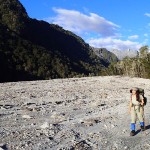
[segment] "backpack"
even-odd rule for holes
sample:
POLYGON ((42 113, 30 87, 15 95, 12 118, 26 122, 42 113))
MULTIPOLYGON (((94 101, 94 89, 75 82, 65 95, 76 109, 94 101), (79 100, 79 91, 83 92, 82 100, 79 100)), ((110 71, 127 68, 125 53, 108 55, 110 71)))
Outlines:
MULTIPOLYGON (((142 95, 144 99, 144 107, 147 103, 147 98, 144 96, 145 92, 144 94, 144 89, 140 88, 137 88, 140 95, 142 95)), ((132 89, 131 88, 130 93, 132 93, 132 89)))
POLYGON ((144 89, 140 88, 138 88, 139 94, 143 96, 144 100, 144 107, 147 103, 147 98, 144 96, 145 92, 144 94, 144 89))

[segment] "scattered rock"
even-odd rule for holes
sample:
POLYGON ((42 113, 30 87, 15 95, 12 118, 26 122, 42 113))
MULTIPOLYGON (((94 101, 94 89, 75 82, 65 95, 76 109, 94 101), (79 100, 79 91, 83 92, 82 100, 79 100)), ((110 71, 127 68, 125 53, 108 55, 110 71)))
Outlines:
MULTIPOLYGON (((145 90, 145 94, 148 99, 150 98, 150 81, 142 78, 116 77, 109 76, 111 77, 98 77, 71 79, 62 79, 41 81, 8 83, 0 83, 0 141, 7 144, 11 150, 39 149, 40 150, 48 149, 69 150, 90 149, 94 150, 103 149, 110 150, 114 149, 121 150, 143 150, 150 149, 150 145, 149 140, 150 136, 149 131, 148 119, 146 119, 148 127, 146 131, 140 132, 133 138, 129 137, 130 127, 130 117, 127 112, 127 108, 130 96, 129 89, 136 84, 139 88, 142 84, 145 90)), ((146 118, 150 118, 149 103, 145 107, 146 118)), ((0 146, 1 150, 9 150, 9 149, 4 143, 0 146)))
POLYGON ((8 150, 8 148, 6 144, 0 144, 0 150, 8 150))
POLYGON ((22 118, 27 119, 31 119, 32 117, 28 115, 23 115, 22 118))
POLYGON ((77 150, 92 150, 92 148, 88 143, 87 145, 86 141, 80 141, 80 142, 75 144, 74 149, 77 150))
POLYGON ((46 121, 44 124, 40 126, 40 128, 45 129, 49 127, 49 125, 46 121))

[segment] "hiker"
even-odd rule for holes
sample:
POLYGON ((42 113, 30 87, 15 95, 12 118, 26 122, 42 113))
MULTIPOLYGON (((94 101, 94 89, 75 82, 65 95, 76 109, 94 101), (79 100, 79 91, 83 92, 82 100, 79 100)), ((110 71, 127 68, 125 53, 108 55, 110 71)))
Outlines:
POLYGON ((139 93, 139 89, 137 88, 133 88, 129 91, 131 92, 131 96, 129 108, 129 113, 131 116, 131 130, 130 135, 133 136, 135 135, 135 131, 136 117, 138 117, 139 122, 140 120, 141 130, 143 131, 145 130, 144 119, 144 99, 142 95, 140 94, 139 93))

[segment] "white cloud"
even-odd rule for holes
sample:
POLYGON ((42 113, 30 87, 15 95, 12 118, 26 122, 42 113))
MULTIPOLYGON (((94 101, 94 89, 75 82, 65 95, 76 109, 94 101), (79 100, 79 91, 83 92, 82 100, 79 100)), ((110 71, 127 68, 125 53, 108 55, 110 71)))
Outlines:
POLYGON ((137 35, 131 35, 133 36, 129 36, 128 39, 132 40, 137 39, 140 37, 137 35))
POLYGON ((78 11, 73 10, 61 9, 53 8, 53 9, 57 14, 57 16, 53 18, 47 18, 46 21, 56 24, 57 24, 63 27, 64 29, 69 30, 78 34, 83 34, 86 32, 90 32, 99 34, 103 37, 113 36, 117 36, 117 29, 119 29, 119 26, 113 23, 98 15, 94 13, 89 13, 89 15, 84 15, 86 14, 81 13, 78 11))
POLYGON ((143 35, 146 37, 148 37, 148 34, 146 33, 143 35))
POLYGON ((148 17, 150 17, 150 13, 145 13, 144 15, 148 17))
MULTIPOLYGON (((50 18, 44 19, 47 21, 51 23, 57 24, 63 27, 64 29, 69 30, 82 37, 87 37, 83 39, 88 39, 85 41, 91 45, 91 46, 99 48, 106 48, 109 50, 113 49, 124 50, 130 49, 135 50, 139 50, 143 45, 143 44, 147 42, 147 40, 146 40, 142 43, 130 41, 133 40, 137 39, 140 37, 137 35, 132 35, 128 37, 128 40, 121 40, 122 35, 118 33, 118 31, 120 28, 119 26, 112 22, 97 14, 88 12, 90 11, 85 8, 84 12, 86 12, 86 14, 84 14, 78 11, 74 10, 72 10, 53 8, 53 9, 56 14, 56 16, 52 18, 50 18), (90 37, 89 39, 87 38, 90 37), (93 37, 95 38, 90 38, 93 37)), ((144 15, 149 16, 150 16, 150 14, 147 13, 144 15)), ((149 36, 147 35, 149 34, 144 34, 145 37, 149 36)))
POLYGON ((134 42, 127 40, 124 41, 119 39, 115 39, 108 37, 110 38, 104 38, 94 39, 90 39, 86 41, 91 45, 91 46, 99 48, 103 48, 102 47, 107 49, 110 50, 114 49, 123 50, 131 49, 134 50, 139 50, 139 47, 140 49, 142 45, 140 43, 136 42, 134 42))
POLYGON ((147 44, 149 40, 150 39, 144 39, 144 40, 143 44, 146 45, 147 45, 147 44))

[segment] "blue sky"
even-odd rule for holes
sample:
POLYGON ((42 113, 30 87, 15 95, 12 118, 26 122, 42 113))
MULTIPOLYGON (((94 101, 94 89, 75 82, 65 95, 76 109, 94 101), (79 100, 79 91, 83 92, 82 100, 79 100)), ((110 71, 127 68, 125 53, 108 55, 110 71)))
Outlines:
POLYGON ((23 5, 28 13, 29 17, 47 21, 47 22, 57 24, 61 26, 65 29, 73 32, 78 35, 82 38, 88 43, 92 46, 100 48, 100 47, 104 47, 108 49, 108 50, 112 49, 127 50, 125 49, 139 50, 139 48, 145 45, 150 45, 150 1, 148 0, 89 0, 19 0, 23 5))

